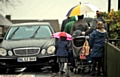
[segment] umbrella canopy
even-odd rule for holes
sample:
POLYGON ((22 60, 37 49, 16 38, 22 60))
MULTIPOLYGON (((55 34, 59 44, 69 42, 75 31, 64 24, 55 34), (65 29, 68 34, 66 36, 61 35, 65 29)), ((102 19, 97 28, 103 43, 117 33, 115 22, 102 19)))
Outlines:
POLYGON ((78 15, 85 14, 90 12, 94 12, 100 9, 97 8, 97 7, 91 4, 86 3, 84 4, 80 4, 71 8, 68 12, 66 16, 69 17, 78 15))
POLYGON ((92 22, 94 19, 94 18, 89 17, 85 17, 84 20, 88 23, 92 22))
POLYGON ((65 40, 72 40, 72 36, 69 34, 65 32, 55 32, 57 33, 53 33, 52 36, 56 38, 60 38, 60 36, 63 36, 68 38, 65 40))

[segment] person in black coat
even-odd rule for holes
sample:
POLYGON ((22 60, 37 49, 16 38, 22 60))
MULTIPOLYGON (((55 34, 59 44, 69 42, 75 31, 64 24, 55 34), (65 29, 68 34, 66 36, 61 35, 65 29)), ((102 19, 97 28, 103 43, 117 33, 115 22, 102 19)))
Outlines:
POLYGON ((61 30, 61 32, 63 32, 66 24, 70 21, 69 17, 68 17, 62 21, 61 30))
POLYGON ((85 33, 85 35, 87 35, 93 32, 96 28, 98 21, 102 21, 104 25, 105 30, 107 31, 108 29, 107 28, 107 24, 104 19, 103 17, 103 13, 99 11, 96 11, 96 16, 98 17, 94 19, 93 22, 93 23, 90 29, 88 29, 85 33))
POLYGON ((71 35, 72 35, 74 31, 79 29, 80 31, 81 29, 83 36, 85 33, 89 28, 87 27, 89 27, 87 23, 87 22, 84 21, 84 15, 78 15, 78 17, 77 15, 78 19, 73 25, 71 29, 71 35))

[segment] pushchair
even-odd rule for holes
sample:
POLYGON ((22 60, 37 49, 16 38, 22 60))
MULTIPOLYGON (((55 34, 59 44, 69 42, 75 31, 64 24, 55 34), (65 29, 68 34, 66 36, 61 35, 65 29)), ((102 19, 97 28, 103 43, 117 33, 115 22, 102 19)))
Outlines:
POLYGON ((75 67, 73 71, 75 75, 76 74, 81 73, 85 73, 85 71, 88 71, 86 73, 89 73, 91 69, 91 64, 92 66, 91 62, 92 63, 91 59, 90 54, 86 56, 85 57, 84 59, 80 59, 81 51, 82 48, 84 43, 86 40, 89 41, 89 36, 76 36, 78 37, 73 37, 72 44, 73 55, 75 63, 75 67))

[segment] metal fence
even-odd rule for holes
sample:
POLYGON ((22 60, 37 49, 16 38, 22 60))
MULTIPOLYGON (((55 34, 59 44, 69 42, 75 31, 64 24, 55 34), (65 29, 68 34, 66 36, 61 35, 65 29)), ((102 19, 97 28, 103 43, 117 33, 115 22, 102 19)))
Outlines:
MULTIPOLYGON (((106 42, 105 45, 105 50, 104 63, 104 73, 106 77, 120 77, 120 71, 119 73, 120 69, 120 49, 114 45, 109 42, 106 42)), ((117 43, 117 42, 116 41, 116 43, 117 43)))
POLYGON ((120 49, 120 39, 109 39, 108 41, 112 44, 116 46, 116 47, 120 49))

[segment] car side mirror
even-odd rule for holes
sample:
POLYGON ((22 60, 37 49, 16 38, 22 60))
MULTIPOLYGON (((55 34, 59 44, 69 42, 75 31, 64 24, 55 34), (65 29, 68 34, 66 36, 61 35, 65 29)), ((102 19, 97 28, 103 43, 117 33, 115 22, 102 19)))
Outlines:
POLYGON ((3 37, 0 37, 0 44, 3 40, 3 37))

